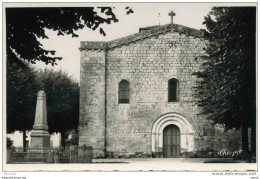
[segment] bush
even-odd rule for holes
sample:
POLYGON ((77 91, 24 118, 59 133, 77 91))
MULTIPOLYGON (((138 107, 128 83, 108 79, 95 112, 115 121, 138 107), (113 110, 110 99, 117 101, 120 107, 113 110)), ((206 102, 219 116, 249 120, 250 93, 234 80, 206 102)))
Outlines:
POLYGON ((254 155, 252 153, 248 152, 241 152, 240 154, 235 156, 234 158, 233 156, 234 160, 243 160, 250 163, 255 163, 256 161, 256 157, 254 157, 254 155))
POLYGON ((7 149, 11 149, 11 148, 13 145, 13 140, 12 140, 8 137, 7 138, 7 142, 6 143, 7 147, 6 145, 7 149))

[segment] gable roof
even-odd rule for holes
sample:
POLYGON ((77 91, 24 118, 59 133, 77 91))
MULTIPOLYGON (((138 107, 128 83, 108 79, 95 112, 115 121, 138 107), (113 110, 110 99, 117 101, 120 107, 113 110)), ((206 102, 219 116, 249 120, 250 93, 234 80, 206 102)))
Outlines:
POLYGON ((155 26, 151 26, 139 28, 139 33, 143 31, 149 30, 160 27, 161 26, 157 25, 155 26))
POLYGON ((102 41, 97 42, 91 41, 85 41, 81 42, 80 50, 99 50, 112 49, 123 45, 127 45, 130 43, 145 39, 145 38, 149 38, 153 36, 157 36, 161 34, 164 34, 171 31, 172 32, 177 32, 180 34, 184 34, 188 36, 192 36, 200 38, 202 38, 204 33, 202 31, 184 26, 176 24, 165 24, 167 25, 157 26, 153 26, 141 28, 139 29, 139 33, 137 33, 124 37, 114 40, 106 42, 102 41))

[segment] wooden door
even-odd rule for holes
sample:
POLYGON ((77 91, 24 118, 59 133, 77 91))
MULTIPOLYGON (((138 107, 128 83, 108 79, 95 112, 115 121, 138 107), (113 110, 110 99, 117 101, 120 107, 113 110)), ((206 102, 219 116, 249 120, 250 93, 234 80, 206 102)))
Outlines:
POLYGON ((163 132, 163 155, 165 158, 178 157, 180 156, 180 132, 179 128, 175 125, 170 125, 166 126, 163 132))

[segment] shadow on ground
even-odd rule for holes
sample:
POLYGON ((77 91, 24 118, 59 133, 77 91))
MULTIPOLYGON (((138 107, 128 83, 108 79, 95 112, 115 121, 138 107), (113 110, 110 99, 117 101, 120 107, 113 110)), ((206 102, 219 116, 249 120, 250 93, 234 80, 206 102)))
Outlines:
POLYGON ((214 160, 205 161, 202 163, 241 163, 241 162, 230 159, 222 160, 216 159, 212 159, 214 160))
POLYGON ((92 164, 129 164, 129 162, 118 162, 114 161, 116 162, 102 161, 98 161, 100 162, 92 162, 92 164))

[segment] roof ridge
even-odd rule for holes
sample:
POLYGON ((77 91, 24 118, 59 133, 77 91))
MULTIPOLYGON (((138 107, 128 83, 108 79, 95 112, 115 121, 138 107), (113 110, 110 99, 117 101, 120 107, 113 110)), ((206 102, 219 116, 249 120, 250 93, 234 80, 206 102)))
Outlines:
POLYGON ((147 33, 152 30, 159 28, 163 28, 162 27, 170 24, 164 24, 166 25, 162 25, 158 27, 156 27, 152 29, 148 30, 144 32, 139 32, 129 35, 122 37, 109 41, 107 41, 107 43, 111 43, 117 41, 131 37, 135 37, 134 36, 144 33, 143 34, 147 33))
POLYGON ((115 48, 119 46, 126 45, 133 42, 147 38, 171 31, 177 32, 181 34, 184 34, 201 38, 203 37, 203 32, 197 29, 188 27, 182 25, 176 24, 166 24, 161 26, 150 29, 142 32, 136 33, 123 37, 110 41, 105 42, 103 41, 96 42, 90 41, 85 41, 81 42, 81 45, 80 50, 87 49, 99 50, 104 49, 110 49, 115 48))

